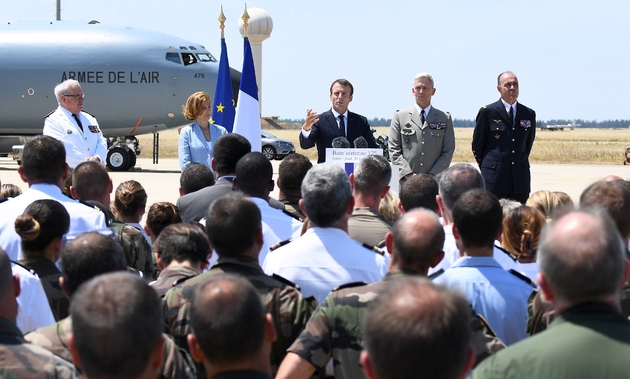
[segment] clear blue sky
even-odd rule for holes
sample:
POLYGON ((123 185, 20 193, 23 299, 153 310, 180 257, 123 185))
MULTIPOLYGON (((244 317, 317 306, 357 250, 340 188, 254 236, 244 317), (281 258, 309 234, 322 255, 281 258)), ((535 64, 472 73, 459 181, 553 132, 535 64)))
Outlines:
MULTIPOLYGON (((300 1, 260 0, 247 5, 264 8, 273 18, 274 28, 270 38, 263 43, 263 115, 275 115, 285 118, 303 118, 307 107, 322 112, 329 108, 328 89, 331 82, 338 77, 348 78, 355 85, 355 97, 349 108, 368 117, 390 118, 395 110, 413 105, 411 87, 414 74, 427 71, 434 76, 437 90, 432 105, 452 113, 455 118, 474 119, 480 106, 497 100, 496 77, 501 71, 510 70, 516 73, 521 84, 520 101, 536 110, 539 119, 630 119, 630 78, 627 73, 630 56, 630 1, 534 0, 500 1, 496 0, 388 1, 300 1)), ((145 28, 164 32, 203 44, 218 58, 220 51, 220 34, 217 18, 222 4, 227 18, 226 35, 231 66, 240 70, 242 65, 242 40, 236 26, 244 7, 244 1, 102 0, 62 0, 62 20, 98 20, 102 23, 145 28)), ((55 20, 55 0, 21 0, 3 3, 0 22, 32 20, 55 20)))

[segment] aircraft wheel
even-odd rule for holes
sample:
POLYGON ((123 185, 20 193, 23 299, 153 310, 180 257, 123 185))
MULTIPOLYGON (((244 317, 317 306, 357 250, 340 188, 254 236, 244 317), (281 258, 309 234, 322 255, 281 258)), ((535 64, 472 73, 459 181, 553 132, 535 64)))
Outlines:
POLYGON ((270 160, 274 159, 274 158, 276 155, 276 151, 274 147, 267 145, 262 147, 262 154, 263 154, 270 160))
POLYGON ((131 150, 128 150, 128 152, 130 159, 129 169, 133 169, 135 166, 137 161, 137 157, 135 153, 131 150))
POLYGON ((131 159, 128 150, 124 148, 120 147, 116 147, 109 150, 107 156, 107 166, 113 171, 126 171, 130 166, 131 159))

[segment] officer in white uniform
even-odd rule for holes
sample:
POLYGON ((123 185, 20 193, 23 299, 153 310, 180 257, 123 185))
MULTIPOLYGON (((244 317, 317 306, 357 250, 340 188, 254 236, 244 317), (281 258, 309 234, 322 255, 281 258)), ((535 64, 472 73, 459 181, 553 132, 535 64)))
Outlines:
POLYGON ((345 172, 341 167, 329 164, 321 164, 312 168, 305 177, 302 186, 302 198, 301 203, 309 220, 309 229, 301 236, 292 242, 269 253, 262 268, 268 275, 277 274, 299 285, 304 296, 314 296, 320 304, 332 289, 340 285, 359 281, 371 283, 380 281, 386 273, 389 265, 389 258, 381 253, 374 252, 349 237, 347 233, 349 217, 353 210, 354 204, 350 183, 345 172))
POLYGON ((6 251, 11 260, 16 261, 22 258, 21 239, 15 231, 14 222, 34 200, 49 199, 59 201, 66 209, 71 217, 69 233, 79 233, 101 229, 106 227, 106 222, 104 214, 94 208, 65 196, 61 191, 68 175, 68 167, 65 161, 66 154, 62 142, 47 136, 39 136, 25 144, 22 162, 18 169, 21 178, 29 184, 29 189, 21 195, 10 199, 0 204, 0 247, 6 251))
POLYGON ((83 111, 84 94, 78 81, 71 79, 55 86, 54 93, 59 105, 57 109, 45 117, 43 134, 57 139, 63 142, 66 150, 66 161, 73 170, 80 163, 87 160, 96 160, 104 164, 107 156, 107 142, 103 135, 95 118, 91 115, 83 111))

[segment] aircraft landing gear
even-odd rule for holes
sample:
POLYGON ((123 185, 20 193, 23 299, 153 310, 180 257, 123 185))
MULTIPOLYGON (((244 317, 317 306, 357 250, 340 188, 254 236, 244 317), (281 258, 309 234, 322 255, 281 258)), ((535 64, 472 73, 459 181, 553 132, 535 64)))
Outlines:
POLYGON ((108 137, 108 152, 106 162, 108 168, 113 171, 124 171, 133 170, 136 164, 137 155, 140 151, 139 141, 134 137, 108 137))
POLYGON ((107 166, 113 171, 127 171, 131 166, 131 160, 130 156, 133 155, 135 159, 135 154, 124 147, 114 147, 108 151, 106 162, 107 166))

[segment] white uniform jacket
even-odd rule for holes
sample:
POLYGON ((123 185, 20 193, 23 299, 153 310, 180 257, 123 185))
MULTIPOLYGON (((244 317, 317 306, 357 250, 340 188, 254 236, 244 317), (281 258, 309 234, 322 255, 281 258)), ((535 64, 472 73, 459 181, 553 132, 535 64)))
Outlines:
POLYGON ((46 117, 44 123, 43 134, 59 140, 63 143, 66 150, 66 161, 70 167, 74 169, 77 165, 92 156, 98 156, 102 164, 105 164, 107 156, 107 142, 102 133, 96 119, 88 113, 82 111, 78 116, 83 127, 83 132, 81 130, 70 112, 60 105, 57 109, 46 117))

